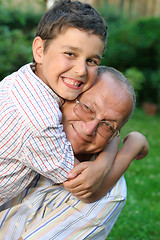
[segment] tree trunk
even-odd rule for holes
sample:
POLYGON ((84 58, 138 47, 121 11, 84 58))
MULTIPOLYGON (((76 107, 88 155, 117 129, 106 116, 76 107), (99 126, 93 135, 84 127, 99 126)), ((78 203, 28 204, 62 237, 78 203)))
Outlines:
POLYGON ((120 9, 123 14, 124 6, 124 0, 120 0, 120 9))

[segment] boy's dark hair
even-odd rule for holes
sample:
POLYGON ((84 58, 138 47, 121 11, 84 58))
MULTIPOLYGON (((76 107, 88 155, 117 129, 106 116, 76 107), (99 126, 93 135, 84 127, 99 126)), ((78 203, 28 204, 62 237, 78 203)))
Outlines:
POLYGON ((55 3, 44 15, 41 19, 38 25, 37 29, 36 36, 40 36, 44 41, 45 39, 44 47, 44 51, 45 51, 51 40, 55 39, 57 36, 61 31, 65 31, 68 27, 72 27, 77 28, 81 30, 87 31, 89 33, 97 35, 101 38, 104 43, 104 45, 106 45, 107 39, 107 28, 104 20, 96 10, 89 4, 83 3, 79 1, 63 0, 59 0, 55 2, 55 3))

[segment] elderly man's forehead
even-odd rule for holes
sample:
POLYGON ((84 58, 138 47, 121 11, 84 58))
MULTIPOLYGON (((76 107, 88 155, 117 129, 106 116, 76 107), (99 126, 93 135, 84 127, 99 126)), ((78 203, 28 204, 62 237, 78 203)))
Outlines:
POLYGON ((80 95, 79 98, 84 99, 89 99, 90 102, 95 101, 96 101, 97 98, 107 98, 108 94, 108 91, 111 90, 113 93, 113 89, 110 88, 114 86, 114 82, 115 80, 110 76, 111 75, 107 73, 103 73, 99 75, 94 83, 90 89, 80 95))

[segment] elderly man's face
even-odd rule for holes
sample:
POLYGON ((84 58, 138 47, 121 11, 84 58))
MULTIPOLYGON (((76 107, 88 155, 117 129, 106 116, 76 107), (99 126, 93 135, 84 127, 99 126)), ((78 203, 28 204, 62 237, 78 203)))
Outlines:
POLYGON ((62 108, 63 118, 63 122, 64 130, 68 139, 72 145, 75 154, 79 154, 88 153, 86 154, 95 153, 101 151, 109 140, 102 137, 102 136, 97 133, 97 128, 99 121, 96 119, 108 121, 115 129, 120 128, 123 126, 131 112, 133 103, 132 96, 128 93, 127 89, 123 85, 116 81, 107 73, 103 73, 99 78, 95 85, 88 90, 87 92, 83 93, 79 99, 79 101, 88 105, 92 109, 96 112, 96 117, 93 121, 85 122, 79 119, 74 113, 73 108, 76 102, 66 102, 62 108))

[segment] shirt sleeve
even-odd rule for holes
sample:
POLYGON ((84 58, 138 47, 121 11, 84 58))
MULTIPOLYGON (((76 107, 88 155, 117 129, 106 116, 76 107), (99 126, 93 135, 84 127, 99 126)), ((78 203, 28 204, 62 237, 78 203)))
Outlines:
POLYGON ((29 137, 25 143, 22 153, 22 160, 24 164, 35 171, 52 180, 56 183, 61 183, 67 179, 67 175, 71 170, 74 166, 74 156, 70 142, 66 139, 66 135, 63 131, 63 125, 57 124, 57 125, 45 127, 38 131, 31 133, 29 137))
MULTIPOLYGON (((54 181, 56 183, 61 183, 67 179, 67 175, 74 166, 74 157, 71 145, 67 139, 63 130, 63 125, 61 124, 62 114, 60 110, 61 102, 60 98, 42 81, 32 72, 30 66, 28 65, 21 68, 14 77, 9 91, 10 95, 9 102, 10 106, 14 106, 17 123, 16 128, 12 132, 14 133, 13 140, 15 141, 14 148, 16 148, 10 157, 15 159, 31 169, 54 181)), ((13 118, 11 115, 11 121, 13 118)))

